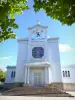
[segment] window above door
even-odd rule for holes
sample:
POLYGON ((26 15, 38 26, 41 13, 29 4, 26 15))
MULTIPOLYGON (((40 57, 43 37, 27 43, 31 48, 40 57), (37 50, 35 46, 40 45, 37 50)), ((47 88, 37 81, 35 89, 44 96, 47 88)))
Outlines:
POLYGON ((34 47, 32 50, 32 56, 35 58, 42 58, 44 55, 44 49, 41 47, 34 47))

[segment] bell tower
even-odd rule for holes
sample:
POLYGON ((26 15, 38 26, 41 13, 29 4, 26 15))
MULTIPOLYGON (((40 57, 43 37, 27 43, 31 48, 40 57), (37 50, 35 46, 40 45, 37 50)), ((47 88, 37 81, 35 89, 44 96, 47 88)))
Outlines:
MULTIPOLYGON (((37 54, 36 55, 37 55, 37 57, 36 56, 34 61, 36 60, 39 61, 40 58, 41 56, 39 57, 39 55, 43 55, 39 53, 43 51, 41 51, 42 49, 41 46, 44 45, 44 57, 43 57, 45 61, 47 57, 46 56, 47 56, 46 50, 47 51, 47 28, 48 28, 47 26, 42 26, 42 25, 41 26, 39 21, 37 21, 37 24, 34 26, 33 27, 30 27, 28 28, 28 32, 29 34, 28 34, 28 62, 30 62, 32 57, 31 56, 33 55, 31 53, 32 53, 32 46, 35 46, 37 50, 38 49, 37 51, 37 54), (41 50, 38 49, 39 47, 41 50), (41 44, 41 42, 43 43, 41 44), (31 55, 31 56, 30 55, 31 55)), ((34 58, 34 57, 33 58, 34 58)))
POLYGON ((44 40, 48 39, 47 38, 47 28, 49 27, 40 25, 40 22, 38 20, 37 23, 35 26, 28 28, 29 34, 29 41, 35 40, 39 40, 38 41, 43 39, 44 40))

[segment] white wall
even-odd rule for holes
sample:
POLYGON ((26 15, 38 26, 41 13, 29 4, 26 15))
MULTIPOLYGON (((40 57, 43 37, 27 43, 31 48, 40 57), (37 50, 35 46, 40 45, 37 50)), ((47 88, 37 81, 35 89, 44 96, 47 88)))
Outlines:
MULTIPOLYGON (((54 82, 62 82, 63 80, 63 83, 75 83, 75 65, 71 66, 73 65, 61 67, 60 62, 59 50, 58 46, 59 48, 58 43, 58 39, 54 39, 52 40, 53 39, 49 40, 48 39, 47 48, 46 50, 48 50, 43 52, 47 54, 46 56, 47 58, 46 60, 50 62, 49 73, 49 83, 54 82), (63 75, 62 71, 70 71, 70 77, 63 77, 63 75), (61 75, 62 72, 62 77, 61 75)), ((19 41, 18 46, 19 44, 18 49, 17 63, 17 67, 15 68, 7 68, 6 78, 5 83, 12 83, 14 82, 14 78, 11 78, 11 72, 16 70, 16 73, 15 82, 24 82, 25 73, 25 69, 24 66, 25 68, 25 63, 29 62, 27 61, 29 57, 29 60, 33 62, 34 61, 45 61, 45 56, 43 56, 42 60, 41 58, 36 60, 36 59, 32 57, 32 48, 37 46, 41 46, 41 47, 45 48, 45 45, 43 41, 35 42, 35 40, 32 44, 31 46, 30 44, 30 48, 29 50, 30 54, 28 56, 28 41, 22 40, 24 41, 19 41)))
POLYGON ((51 65, 50 68, 51 66, 52 72, 52 82, 62 82, 61 69, 60 60, 59 51, 58 40, 49 40, 48 43, 48 59, 51 65))
POLYGON ((75 83, 75 65, 71 65, 69 66, 65 66, 61 67, 62 77, 63 83, 75 83), (70 71, 70 77, 63 77, 63 71, 70 71))
POLYGON ((28 54, 27 56, 28 45, 27 41, 19 41, 18 46, 19 44, 18 51, 17 62, 16 69, 16 73, 15 82, 24 82, 24 76, 25 74, 24 75, 25 70, 24 66, 25 68, 25 65, 26 61, 27 63, 27 58, 28 54))
POLYGON ((45 44, 44 41, 33 41, 33 43, 32 41, 30 45, 29 43, 29 52, 28 59, 29 57, 29 62, 33 62, 44 61, 45 59, 44 55, 42 58, 34 58, 32 55, 32 49, 35 47, 40 47, 45 48, 45 44))
POLYGON ((30 62, 41 61, 45 61, 46 60, 50 62, 51 66, 50 65, 51 69, 50 71, 52 71, 51 76, 52 74, 52 79, 50 76, 51 80, 49 78, 49 82, 52 82, 50 81, 55 82, 62 82, 61 73, 60 58, 59 56, 58 39, 52 39, 47 41, 47 45, 46 46, 44 41, 38 41, 40 42, 36 41, 32 42, 33 43, 28 44, 28 41, 22 40, 20 41, 19 39, 19 46, 18 51, 17 62, 16 75, 15 82, 24 82, 25 70, 24 71, 25 63, 27 63, 29 61, 30 62), (35 47, 43 47, 44 49, 44 56, 42 58, 36 59, 32 57, 32 48, 34 48, 35 47), (47 49, 44 48, 47 47, 47 49), (29 50, 29 55, 28 53, 29 50))
POLYGON ((30 50, 29 54, 28 58, 29 56, 29 60, 30 62, 41 61, 45 61, 45 60, 49 61, 51 65, 49 69, 49 76, 50 74, 49 79, 49 83, 54 82, 62 82, 61 70, 60 59, 59 52, 58 39, 52 39, 54 40, 50 39, 52 40, 48 40, 46 45, 45 46, 45 41, 35 41, 31 43, 29 47, 30 47, 29 51, 30 50), (43 47, 44 49, 44 55, 42 58, 36 59, 38 58, 33 58, 32 55, 32 48, 34 48, 35 47, 43 47), (44 48, 47 47, 47 49, 44 48), (52 74, 51 72, 52 70, 52 74))
POLYGON ((7 68, 6 77, 5 83, 14 83, 15 79, 15 77, 11 77, 11 75, 12 71, 16 71, 16 66, 15 68, 13 67, 9 67, 11 68, 7 68))

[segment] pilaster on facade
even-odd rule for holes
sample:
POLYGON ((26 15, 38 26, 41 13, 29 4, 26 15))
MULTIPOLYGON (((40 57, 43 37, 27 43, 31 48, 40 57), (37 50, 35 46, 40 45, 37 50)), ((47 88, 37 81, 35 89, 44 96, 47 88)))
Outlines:
POLYGON ((49 74, 48 67, 45 67, 45 84, 49 84, 49 74))
POLYGON ((28 66, 28 71, 27 75, 28 73, 27 77, 28 75, 27 80, 27 84, 31 83, 29 81, 30 76, 29 78, 30 74, 30 68, 28 66))
POLYGON ((25 85, 27 82, 27 67, 25 67, 25 85))
POLYGON ((29 84, 30 76, 30 68, 25 66, 25 84, 29 84))

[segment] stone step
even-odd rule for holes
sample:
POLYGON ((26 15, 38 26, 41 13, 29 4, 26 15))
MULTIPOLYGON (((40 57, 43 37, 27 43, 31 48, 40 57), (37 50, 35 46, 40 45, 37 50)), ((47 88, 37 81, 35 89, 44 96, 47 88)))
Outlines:
POLYGON ((30 95, 37 96, 44 96, 57 97, 73 97, 71 95, 55 87, 48 87, 50 88, 46 87, 17 87, 15 88, 14 88, 3 93, 1 94, 3 95, 16 96, 27 96, 25 95, 32 96, 30 95))

